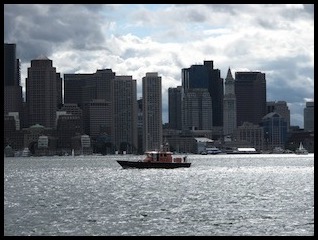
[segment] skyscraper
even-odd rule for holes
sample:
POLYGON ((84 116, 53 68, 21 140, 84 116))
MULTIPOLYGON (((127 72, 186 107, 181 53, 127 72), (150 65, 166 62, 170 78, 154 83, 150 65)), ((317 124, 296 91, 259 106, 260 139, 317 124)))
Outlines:
POLYGON ((284 118, 287 123, 287 131, 289 131, 290 125, 290 111, 289 109, 286 101, 276 101, 278 102, 272 101, 270 101, 266 103, 266 109, 267 107, 266 113, 274 112, 278 113, 284 118))
POLYGON ((210 95, 207 88, 194 88, 186 90, 182 101, 182 126, 183 130, 212 130, 212 119, 213 115, 212 110, 212 103, 210 95))
POLYGON ((117 150, 121 151, 125 151, 128 153, 136 153, 138 147, 137 144, 137 95, 136 80, 133 79, 132 76, 116 76, 114 82, 114 126, 115 130, 114 139, 115 145, 117 150))
POLYGON ((314 103, 313 101, 311 102, 306 102, 306 107, 304 109, 304 130, 307 131, 314 131, 314 103))
POLYGON ((57 101, 57 79, 60 79, 57 74, 56 69, 52 64, 52 60, 51 60, 44 56, 40 56, 40 57, 31 61, 31 67, 28 68, 28 76, 26 79, 26 98, 28 106, 29 123, 30 125, 39 124, 44 126, 48 128, 55 128, 56 119, 57 101))
POLYGON ((182 88, 183 87, 179 86, 175 88, 169 88, 168 91, 168 96, 169 120, 169 128, 174 129, 181 130, 182 128, 182 113, 181 109, 182 105, 181 103, 182 97, 182 88))
POLYGON ((233 77, 232 76, 230 68, 229 67, 227 75, 225 79, 225 85, 224 98, 223 109, 224 113, 223 122, 223 134, 226 135, 232 135, 237 125, 236 114, 236 106, 235 85, 235 81, 233 77))
POLYGON ((265 73, 250 71, 252 72, 235 72, 235 89, 237 112, 237 126, 241 126, 245 122, 249 122, 254 124, 259 125, 263 118, 266 114, 266 84, 265 73))
POLYGON ((212 115, 213 119, 212 124, 214 126, 223 126, 223 96, 224 92, 223 87, 223 80, 220 76, 220 69, 214 69, 213 65, 213 61, 204 61, 204 65, 193 65, 189 68, 182 69, 182 86, 186 93, 187 89, 202 88, 208 89, 211 98, 212 104, 212 115))
POLYGON ((16 57, 16 44, 12 43, 4 43, 4 86, 19 86, 20 84, 18 75, 19 71, 18 61, 16 57))
POLYGON ((11 112, 19 112, 21 118, 22 112, 22 104, 23 100, 22 95, 22 88, 20 85, 20 61, 16 57, 16 44, 10 43, 4 43, 4 81, 3 79, 4 85, 4 113, 5 115, 11 112))
POLYGON ((89 134, 93 139, 103 132, 103 134, 107 134, 114 145, 114 124, 113 111, 114 97, 113 93, 115 74, 111 69, 98 69, 94 74, 64 74, 64 103, 76 103, 83 111, 84 118, 83 116, 85 134, 89 134), (103 126, 98 126, 104 121, 103 126), (98 115, 98 111, 102 111, 100 115, 98 115))
POLYGON ((151 150, 160 149, 162 144, 162 105, 161 78, 157 72, 148 72, 145 77, 142 78, 143 108, 143 147, 144 151, 151 150))
POLYGON ((212 125, 212 103, 210 95, 207 88, 189 88, 184 94, 182 101, 182 126, 183 130, 211 130, 213 126, 212 125))

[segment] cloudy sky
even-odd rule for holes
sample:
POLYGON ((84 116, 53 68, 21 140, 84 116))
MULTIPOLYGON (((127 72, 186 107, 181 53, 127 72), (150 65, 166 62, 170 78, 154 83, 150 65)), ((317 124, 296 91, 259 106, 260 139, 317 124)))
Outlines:
POLYGON ((17 58, 21 59, 21 70, 22 84, 24 88, 27 69, 31 61, 42 54, 53 60, 53 65, 62 75, 66 73, 94 73, 97 69, 110 68, 118 75, 130 75, 137 80, 137 89, 138 99, 142 96, 141 79, 148 72, 157 72, 162 77, 163 111, 163 123, 168 121, 168 87, 176 87, 181 84, 181 68, 188 68, 194 64, 203 64, 203 60, 214 60, 214 68, 221 70, 221 77, 225 78, 229 66, 234 77, 236 71, 260 71, 266 73, 267 89, 267 101, 286 101, 291 112, 291 125, 303 126, 303 110, 306 102, 314 99, 314 6, 303 4, 263 4, 207 4, 137 4, 99 5, 45 4, 41 5, 29 4, 4 4, 4 43, 17 43, 17 58))

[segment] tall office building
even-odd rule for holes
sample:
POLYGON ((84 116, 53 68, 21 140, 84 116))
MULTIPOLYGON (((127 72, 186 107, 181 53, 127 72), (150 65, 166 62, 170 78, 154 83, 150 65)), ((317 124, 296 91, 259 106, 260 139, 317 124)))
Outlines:
POLYGON ((4 43, 4 86, 19 86, 20 84, 18 75, 19 71, 19 67, 18 60, 16 57, 16 44, 12 43, 4 43))
POLYGON ((114 145, 114 130, 113 107, 113 93, 115 74, 111 69, 98 69, 94 74, 64 74, 64 102, 76 104, 83 110, 84 118, 83 116, 85 134, 87 134, 94 138, 101 134, 107 134, 114 145), (106 122, 101 127, 100 125, 106 118, 106 122), (99 117, 98 113, 99 109, 101 113, 99 117))
POLYGON ((161 85, 162 87, 161 78, 157 72, 148 72, 145 77, 142 78, 143 108, 143 151, 152 150, 159 150, 162 145, 162 98, 161 85))
POLYGON ((314 103, 313 101, 311 102, 306 102, 306 107, 304 109, 304 130, 307 131, 314 131, 314 103))
POLYGON ((91 80, 93 78, 94 74, 86 74, 82 73, 78 74, 74 74, 68 73, 70 74, 64 74, 64 103, 67 104, 77 104, 82 110, 83 108, 84 103, 83 96, 83 87, 87 84, 85 83, 91 80))
POLYGON ((62 74, 58 73, 56 75, 56 81, 57 81, 56 85, 57 101, 57 107, 58 109, 62 107, 63 103, 62 85, 62 80, 61 75, 62 74))
POLYGON ((137 137, 137 89, 136 80, 133 79, 132 76, 116 76, 114 82, 114 125, 115 131, 114 138, 114 142, 117 150, 121 151, 125 151, 128 153, 136 153, 138 148, 137 137))
POLYGON ((46 57, 40 55, 40 57, 31 61, 31 67, 28 68, 28 76, 26 79, 26 98, 28 106, 28 110, 29 124, 32 125, 39 124, 44 126, 48 128, 55 128, 56 124, 57 96, 57 79, 61 79, 56 71, 56 68, 52 66, 52 61, 46 57))
POLYGON ((290 125, 290 111, 289 109, 286 101, 276 101, 278 102, 272 101, 268 101, 266 104, 266 109, 267 107, 266 113, 274 112, 278 113, 284 118, 287 123, 287 131, 289 131, 290 125))
POLYGON ((212 126, 223 126, 223 96, 224 92, 223 85, 223 80, 220 76, 220 69, 214 69, 213 61, 204 61, 204 65, 193 65, 189 68, 182 69, 182 87, 186 93, 187 89, 202 88, 208 89, 211 98, 212 104, 212 114, 213 119, 212 126))
POLYGON ((213 115, 212 110, 212 103, 210 95, 207 88, 195 88, 193 89, 188 89, 184 94, 182 102, 182 126, 183 130, 212 130, 213 126, 212 125, 212 119, 213 115))
POLYGON ((272 150, 276 147, 280 147, 284 149, 287 138, 287 123, 286 121, 279 113, 275 112, 270 112, 263 117, 262 120, 259 125, 263 127, 266 149, 268 150, 272 150))
POLYGON ((225 79, 224 101, 223 106, 224 115, 223 118, 223 133, 225 136, 228 135, 232 135, 237 126, 236 111, 236 106, 235 85, 235 81, 233 77, 232 76, 230 68, 229 67, 227 75, 225 79))
POLYGON ((237 126, 241 126, 245 122, 249 122, 254 124, 259 125, 263 118, 266 114, 266 84, 265 73, 250 71, 252 72, 235 72, 235 93, 236 97, 237 117, 237 126))
POLYGON ((104 99, 94 99, 89 102, 86 102, 84 106, 84 112, 83 110, 84 119, 83 117, 84 123, 84 132, 89 135, 92 139, 96 139, 99 135, 107 135, 111 137, 113 136, 113 129, 114 131, 113 122, 113 116, 114 115, 110 114, 112 107, 112 102, 108 101, 104 99))
POLYGON ((8 114, 10 112, 19 112, 22 116, 22 104, 23 100, 22 93, 22 88, 20 85, 20 61, 16 57, 16 44, 10 43, 4 43, 4 100, 4 115, 8 114))
POLYGON ((181 103, 182 99, 182 87, 180 86, 175 87, 177 88, 169 88, 168 91, 168 101, 169 117, 168 115, 169 121, 169 127, 170 129, 174 129, 181 130, 182 128, 182 113, 181 109, 182 105, 181 103))

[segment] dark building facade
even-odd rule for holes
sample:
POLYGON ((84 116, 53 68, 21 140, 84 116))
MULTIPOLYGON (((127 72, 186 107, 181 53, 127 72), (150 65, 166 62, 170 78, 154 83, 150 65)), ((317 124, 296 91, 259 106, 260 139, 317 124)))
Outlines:
POLYGON ((260 126, 263 127, 265 142, 265 143, 267 150, 273 150, 275 147, 279 147, 284 148, 287 140, 287 122, 280 114, 275 112, 271 112, 264 116, 261 121, 260 126))
POLYGON ((16 44, 12 43, 4 43, 4 86, 19 86, 20 84, 18 74, 19 76, 19 62, 17 58, 16 57, 16 44))
POLYGON ((181 104, 182 98, 182 88, 183 87, 179 86, 175 88, 169 88, 168 91, 168 101, 169 117, 168 115, 169 121, 169 128, 174 129, 181 130, 182 128, 182 110, 181 112, 182 106, 182 102, 181 104))
POLYGON ((77 104, 82 110, 84 105, 83 92, 83 87, 86 86, 86 82, 90 81, 90 80, 93 76, 93 74, 64 74, 64 103, 67 104, 77 104))
POLYGON ((82 128, 82 124, 80 116, 76 115, 69 114, 65 115, 60 115, 57 121, 57 133, 56 131, 57 137, 57 147, 60 148, 71 149, 72 147, 72 137, 82 135, 83 131, 82 128))
POLYGON ((235 93, 236 97, 237 117, 237 126, 241 126, 245 122, 249 122, 254 124, 259 125, 263 118, 266 114, 266 84, 265 73, 257 72, 235 72, 235 93))
POLYGON ((142 90, 143 104, 142 102, 143 110, 143 147, 144 151, 153 150, 159 150, 162 144, 163 139, 162 138, 162 91, 161 93, 162 85, 162 80, 160 75, 159 77, 157 72, 148 72, 142 79, 142 90))
POLYGON ((58 100, 57 79, 62 80, 56 72, 56 68, 53 65, 51 60, 44 56, 40 56, 40 57, 31 61, 31 67, 28 68, 28 76, 26 80, 26 101, 28 105, 28 120, 30 125, 39 124, 44 126, 48 128, 56 128, 56 113, 58 100))
POLYGON ((137 87, 136 83, 137 81, 130 76, 116 76, 114 83, 114 128, 116 129, 114 132, 114 142, 117 150, 121 152, 126 151, 126 153, 136 153, 138 148, 137 125, 137 87))
POLYGON ((4 80, 3 78, 4 86, 4 114, 7 114, 9 112, 19 112, 20 117, 22 112, 22 104, 23 100, 22 93, 22 88, 20 85, 20 61, 16 57, 16 44, 12 43, 4 43, 4 80))
POLYGON ((182 86, 185 92, 189 89, 198 88, 203 88, 208 89, 211 97, 212 103, 212 114, 213 119, 212 126, 223 126, 223 97, 224 93, 223 84, 223 78, 221 78, 219 69, 214 69, 213 61, 204 61, 204 65, 193 65, 189 68, 182 69, 182 86))

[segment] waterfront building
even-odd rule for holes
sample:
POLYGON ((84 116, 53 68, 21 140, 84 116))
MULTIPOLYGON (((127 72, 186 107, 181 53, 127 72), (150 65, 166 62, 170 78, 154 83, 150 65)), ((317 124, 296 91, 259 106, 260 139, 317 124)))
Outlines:
POLYGON ((263 127, 264 135, 264 139, 267 151, 268 150, 272 150, 277 147, 283 148, 284 149, 285 148, 285 144, 287 140, 287 122, 279 113, 273 112, 266 114, 262 119, 262 121, 259 125, 263 127))
POLYGON ((245 121, 242 125, 237 127, 234 131, 234 140, 233 144, 226 144, 229 145, 237 144, 236 148, 237 147, 252 147, 259 151, 264 149, 264 137, 263 128, 256 124, 250 123, 245 121), (244 142, 249 144, 247 145, 243 146, 244 142))
POLYGON ((188 89, 184 94, 182 102, 182 130, 212 130, 213 127, 212 122, 213 113, 212 112, 212 104, 210 95, 207 88, 194 88, 192 89, 188 89))
POLYGON ((204 65, 198 65, 200 64, 193 65, 189 68, 183 68, 181 72, 182 84, 185 93, 190 89, 199 88, 203 88, 208 89, 210 96, 212 104, 212 119, 213 117, 212 126, 223 126, 223 96, 224 92, 223 85, 223 78, 220 77, 220 69, 214 69, 213 61, 204 61, 204 65))
POLYGON ((108 101, 104 99, 94 99, 89 102, 84 104, 84 133, 88 135, 93 139, 96 139, 98 135, 107 134, 107 135, 112 137, 113 135, 114 128, 113 123, 112 106, 112 102, 108 101))
POLYGON ((26 80, 26 101, 28 105, 28 120, 30 125, 40 124, 46 127, 51 128, 55 128, 57 104, 58 102, 57 86, 57 82, 62 80, 56 72, 56 68, 52 66, 52 61, 46 57, 40 55, 40 57, 31 61, 31 67, 28 68, 28 76, 26 80))
POLYGON ((235 72, 235 93, 236 97, 237 119, 237 126, 241 126, 245 122, 249 122, 258 125, 266 114, 266 82, 265 73, 250 71, 252 72, 235 72))
POLYGON ((308 102, 306 102, 306 106, 303 111, 304 115, 304 130, 307 131, 314 131, 314 102, 312 101, 308 102))
POLYGON ((8 145, 10 145, 11 148, 15 150, 18 150, 23 148, 23 135, 22 130, 17 130, 17 122, 15 116, 11 115, 4 115, 4 128, 3 133, 4 147, 8 145))
POLYGON ((230 68, 229 67, 227 75, 225 79, 224 90, 224 98, 223 109, 224 113, 223 120, 223 132, 224 136, 232 136, 234 131, 235 130, 237 125, 236 112, 236 106, 235 85, 235 81, 233 77, 232 76, 230 68))
POLYGON ((162 84, 161 82, 162 80, 160 75, 159 77, 157 72, 148 72, 142 79, 142 94, 143 100, 142 104, 143 108, 143 151, 152 150, 159 150, 162 145, 162 94, 161 89, 162 84))
POLYGON ((141 98, 137 100, 137 129, 138 141, 138 145, 137 150, 138 154, 142 154, 144 153, 143 150, 143 108, 142 104, 143 102, 142 98, 141 98))
POLYGON ((84 132, 89 135, 94 141, 99 134, 106 134, 114 141, 114 99, 114 87, 115 73, 110 69, 98 69, 94 74, 64 74, 64 94, 65 100, 63 101, 67 104, 71 103, 76 104, 83 110, 83 118, 84 132))
POLYGON ((169 88, 168 91, 168 105, 169 113, 168 117, 169 121, 169 128, 174 129, 181 130, 182 128, 182 87, 180 86, 175 87, 177 88, 169 88))
POLYGON ((3 81, 4 85, 4 114, 8 114, 10 112, 17 112, 22 113, 22 104, 23 100, 22 93, 22 88, 20 85, 20 60, 16 58, 16 44, 12 43, 4 43, 4 77, 3 81))
POLYGON ((289 109, 286 101, 269 101, 266 103, 266 107, 267 109, 266 114, 272 112, 276 112, 280 114, 285 120, 287 123, 287 131, 289 131, 290 125, 290 111, 289 109))
POLYGON ((93 78, 94 74, 86 74, 82 73, 78 74, 74 74, 68 73, 70 74, 64 74, 64 105, 67 104, 75 104, 83 110, 84 103, 83 94, 83 87, 87 84, 85 83, 89 81, 93 78))
POLYGON ((115 76, 114 85, 114 126, 115 130, 114 137, 114 142, 115 148, 121 152, 126 151, 126 153, 136 153, 137 149, 137 89, 136 80, 131 77, 133 76, 115 76))
POLYGON ((56 146, 60 149, 66 149, 64 150, 70 153, 71 152, 72 142, 72 138, 75 136, 83 134, 82 124, 82 120, 80 116, 67 113, 66 112, 62 113, 62 111, 58 111, 58 113, 60 112, 61 114, 58 114, 57 125, 56 134, 58 141, 56 146))

